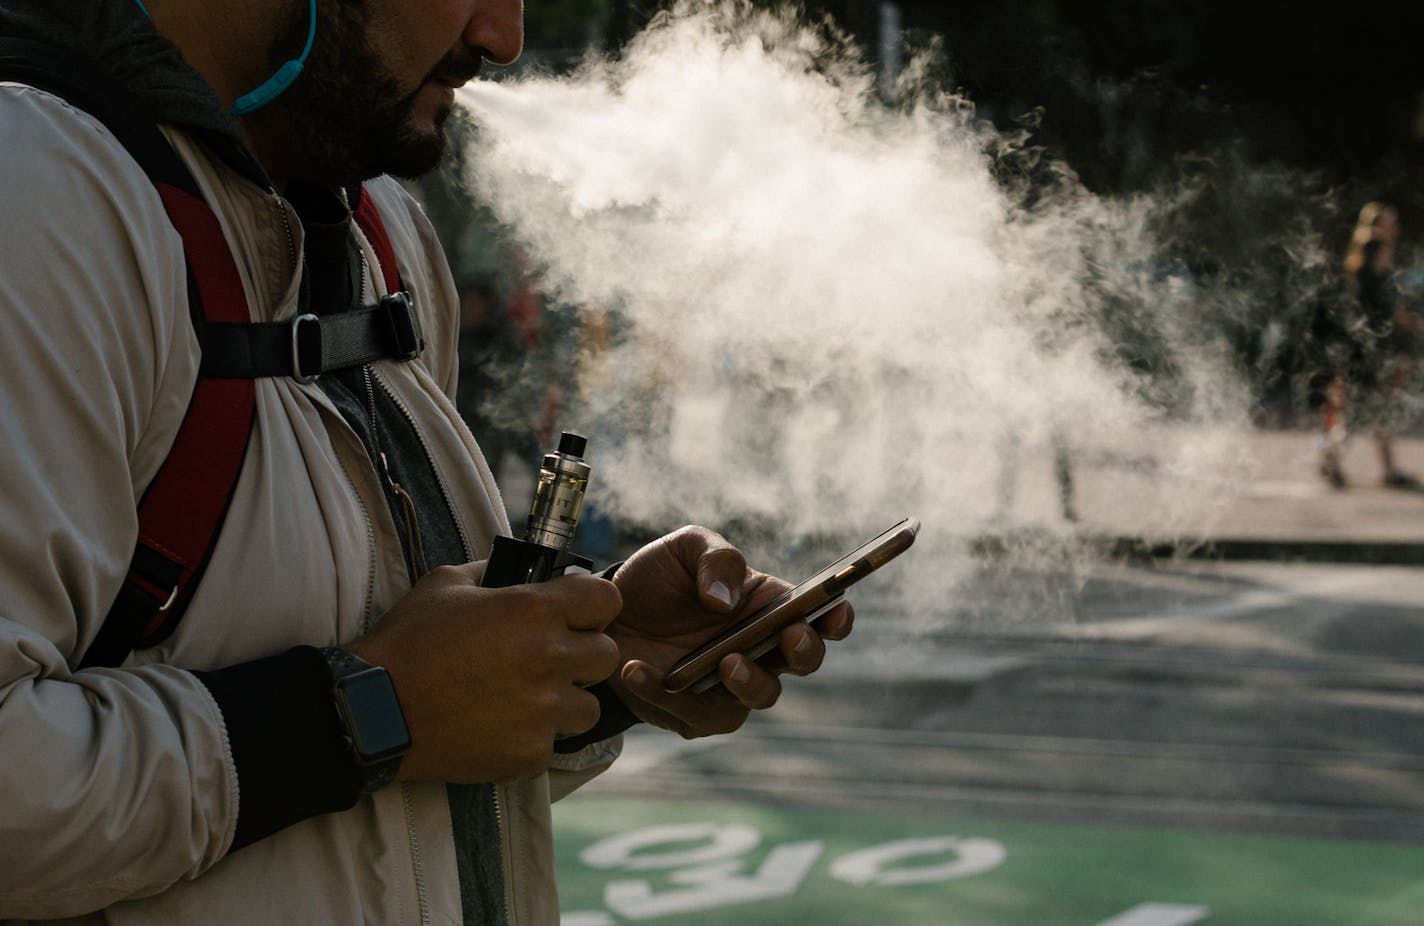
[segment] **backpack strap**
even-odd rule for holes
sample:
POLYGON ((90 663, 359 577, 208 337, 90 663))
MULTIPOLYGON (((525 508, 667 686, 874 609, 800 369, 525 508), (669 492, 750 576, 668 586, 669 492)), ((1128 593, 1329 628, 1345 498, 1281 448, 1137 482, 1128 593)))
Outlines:
POLYGON ((270 323, 208 324, 203 337, 203 375, 215 377, 290 377, 304 383, 312 382, 322 374, 388 358, 410 361, 422 353, 426 342, 410 294, 404 290, 391 242, 372 198, 358 184, 347 196, 354 200, 353 217, 375 253, 387 294, 375 304, 325 316, 302 314, 288 322, 270 323))
POLYGON ((101 121, 149 176, 182 242, 187 269, 190 314, 203 354, 199 376, 172 448, 138 504, 139 531, 129 571, 100 630, 79 663, 80 667, 120 665, 134 648, 152 646, 166 638, 178 624, 214 548, 241 471, 255 415, 255 376, 290 376, 306 382, 327 371, 389 357, 412 359, 424 346, 416 313, 400 285, 394 254, 374 204, 361 195, 357 221, 377 252, 389 295, 378 304, 322 319, 306 314, 289 323, 252 324, 240 276, 216 214, 206 202, 195 179, 142 106, 93 63, 48 42, 0 36, 0 80, 16 81, 55 94, 101 121))
MULTIPOLYGON (((79 663, 81 667, 119 665, 135 646, 151 645, 164 637, 177 622, 210 555, 240 473, 255 412, 255 381, 199 376, 171 450, 138 504, 138 534, 129 570, 97 636, 79 663)), ((190 312, 200 342, 208 325, 238 323, 250 318, 241 280, 217 218, 203 199, 195 179, 143 109, 94 64, 49 43, 8 37, 0 39, 0 79, 13 80, 50 92, 93 115, 110 130, 150 178, 182 242, 187 269, 190 312)))
POLYGON ((204 332, 201 374, 206 377, 289 377, 303 383, 314 382, 320 375, 381 359, 411 360, 422 354, 425 344, 420 323, 408 292, 393 292, 375 304, 322 316, 304 313, 287 322, 263 323, 210 323, 204 332))
POLYGON ((398 270, 394 250, 378 210, 371 196, 366 193, 364 185, 356 189, 353 217, 375 252, 384 281, 387 293, 397 293, 404 290, 398 270))
MULTIPOLYGON (((172 632, 183 614, 216 542, 241 470, 255 414, 255 383, 253 379, 199 377, 171 450, 138 503, 139 532, 130 569, 102 627, 80 663, 81 667, 121 664, 133 648, 155 645, 172 632)), ((248 315, 241 281, 216 216, 203 201, 159 182, 154 183, 183 242, 190 278, 190 302, 196 295, 207 322, 231 323, 248 315)))

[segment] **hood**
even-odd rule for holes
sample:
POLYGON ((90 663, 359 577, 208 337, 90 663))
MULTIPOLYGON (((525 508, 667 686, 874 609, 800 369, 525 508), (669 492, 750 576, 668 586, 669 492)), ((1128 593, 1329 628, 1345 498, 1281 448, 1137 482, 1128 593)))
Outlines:
POLYGON ((0 0, 0 34, 40 40, 64 47, 99 65, 148 111, 157 123, 181 127, 199 136, 237 170, 265 186, 270 184, 242 135, 235 119, 226 111, 213 88, 183 58, 178 48, 157 32, 135 0, 89 0, 72 4, 55 0, 0 0))

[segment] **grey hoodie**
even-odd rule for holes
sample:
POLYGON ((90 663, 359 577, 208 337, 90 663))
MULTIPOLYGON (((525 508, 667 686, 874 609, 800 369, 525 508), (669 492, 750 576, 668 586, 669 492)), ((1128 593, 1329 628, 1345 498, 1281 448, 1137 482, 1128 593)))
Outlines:
POLYGON ((158 123, 182 126, 213 138, 225 138, 233 150, 247 150, 236 122, 223 108, 211 86, 185 62, 179 50, 157 32, 134 0, 88 0, 74 4, 52 0, 0 0, 0 34, 36 38, 67 48, 88 60, 97 62, 146 108, 158 123))

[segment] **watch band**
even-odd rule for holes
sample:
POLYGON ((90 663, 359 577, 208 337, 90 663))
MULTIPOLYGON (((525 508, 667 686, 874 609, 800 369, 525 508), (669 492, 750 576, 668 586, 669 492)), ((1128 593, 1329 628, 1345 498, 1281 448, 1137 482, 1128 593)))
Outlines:
POLYGON ((340 647, 330 646, 318 648, 332 674, 333 682, 356 672, 373 667, 369 663, 347 650, 340 647))

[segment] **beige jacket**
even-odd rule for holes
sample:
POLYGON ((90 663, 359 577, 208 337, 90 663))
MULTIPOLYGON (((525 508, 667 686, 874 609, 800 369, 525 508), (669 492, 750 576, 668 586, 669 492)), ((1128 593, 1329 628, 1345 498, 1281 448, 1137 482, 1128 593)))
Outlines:
MULTIPOLYGON (((318 387, 280 378, 257 381, 257 419, 236 494, 210 565, 178 631, 160 647, 134 655, 122 669, 74 671, 120 586, 136 534, 136 503, 170 447, 194 382, 199 356, 189 317, 180 244, 148 179, 102 126, 58 99, 28 87, 0 83, 0 134, 8 162, 0 175, 0 304, 5 326, 0 342, 0 487, 0 922, 69 917, 118 924, 453 924, 461 909, 445 787, 437 783, 390 786, 343 813, 309 819, 227 857, 238 810, 238 784, 218 707, 190 670, 230 665, 304 644, 332 644, 355 638, 408 589, 398 535, 360 442, 318 387)), ((456 383, 456 293, 431 227, 400 186, 384 178, 367 185, 377 201, 429 341, 418 362, 377 362, 376 374, 410 412, 428 446, 470 550, 480 557, 507 523, 490 471, 450 400, 456 383)), ((192 140, 169 133, 222 221, 256 321, 288 320, 296 311, 301 228, 283 200, 208 158, 192 140)), ((549 803, 613 759, 616 739, 560 759, 548 776, 498 789, 508 920, 518 926, 557 924, 549 803)))

